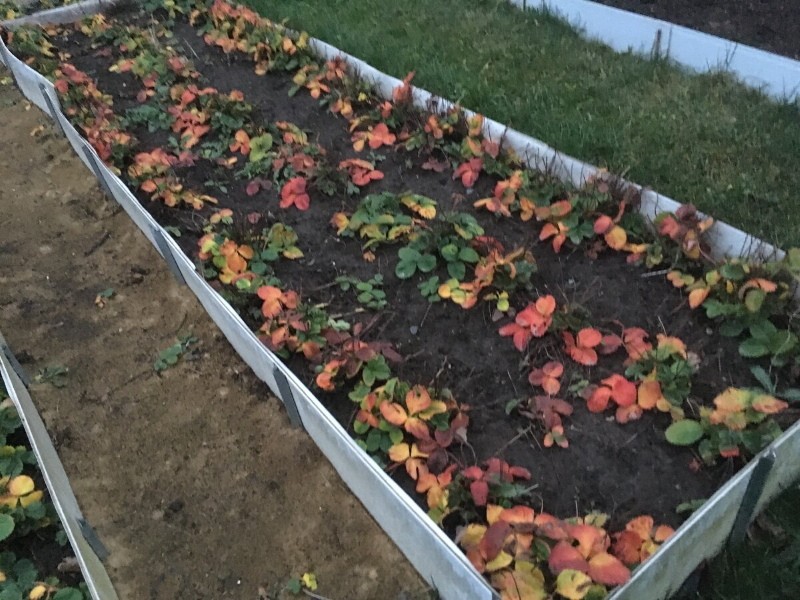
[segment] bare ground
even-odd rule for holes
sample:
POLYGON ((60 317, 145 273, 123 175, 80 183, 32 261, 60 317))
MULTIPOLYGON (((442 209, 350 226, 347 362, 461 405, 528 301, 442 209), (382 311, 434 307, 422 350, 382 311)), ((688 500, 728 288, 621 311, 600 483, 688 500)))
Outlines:
POLYGON ((111 552, 106 566, 122 599, 248 599, 273 598, 288 579, 308 570, 317 573, 321 593, 332 598, 423 598, 424 584, 347 488, 305 433, 291 429, 284 410, 237 356, 190 293, 173 280, 164 263, 122 211, 100 193, 92 177, 47 119, 8 85, 0 85, 0 328, 29 374, 55 364, 70 368, 64 388, 41 383, 33 386, 32 395, 54 439, 85 516, 111 552), (188 333, 200 339, 195 357, 157 375, 152 367, 157 353, 188 333), (102 309, 94 304, 96 293, 111 286, 117 294, 102 309))

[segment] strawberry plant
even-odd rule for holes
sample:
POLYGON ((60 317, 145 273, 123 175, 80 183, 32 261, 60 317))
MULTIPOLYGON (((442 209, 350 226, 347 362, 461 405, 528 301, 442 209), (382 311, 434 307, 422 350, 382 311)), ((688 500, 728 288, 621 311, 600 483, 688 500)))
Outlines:
POLYGON ((383 282, 383 275, 377 274, 369 280, 362 281, 350 276, 340 276, 335 279, 342 291, 348 291, 352 288, 357 294, 357 299, 359 303, 369 308, 377 310, 384 308, 387 304, 386 295, 382 288, 383 282))
POLYGON ((440 301, 443 299, 440 295, 440 278, 437 276, 433 276, 421 282, 417 287, 422 295, 424 297, 431 303, 435 303, 440 301))
POLYGON ((367 239, 362 248, 367 249, 380 243, 390 243, 406 238, 417 229, 422 221, 432 219, 436 216, 436 203, 432 200, 411 194, 400 195, 384 192, 385 193, 368 195, 362 198, 356 211, 349 217, 344 213, 336 213, 330 222, 337 230, 337 234, 344 237, 354 237, 356 232, 361 239, 367 239))
POLYGON ((687 351, 683 342, 676 338, 658 334, 656 347, 642 353, 637 360, 629 365, 625 374, 642 382, 639 389, 639 401, 643 408, 655 407, 664 412, 671 412, 676 416, 681 416, 681 408, 691 392, 691 378, 694 372, 693 364, 697 361, 687 351))
POLYGON ((474 567, 480 572, 489 574, 493 584, 501 593, 502 599, 549 597, 550 592, 566 598, 603 598, 606 594, 606 586, 614 586, 626 582, 630 576, 629 568, 616 556, 610 553, 611 539, 604 527, 608 517, 597 513, 590 514, 583 518, 559 520, 546 513, 537 513, 525 506, 504 507, 490 504, 486 506, 485 522, 470 523, 458 531, 457 541, 463 547, 474 567))
MULTIPOLYGON (((683 258, 694 262, 702 258, 709 259, 708 250, 708 244, 704 241, 703 234, 710 229, 714 221, 709 217, 701 217, 693 205, 687 204, 678 209, 675 213, 661 213, 656 217, 654 224, 660 237, 654 245, 658 247, 658 251, 654 256, 662 257, 665 252, 669 252, 668 263, 673 265, 681 263, 683 258), (672 243, 665 244, 667 240, 672 243)), ((651 265, 659 264, 653 261, 651 265)))
POLYGON ((723 335, 744 337, 739 349, 741 355, 750 358, 770 357, 773 366, 782 366, 793 360, 797 354, 798 340, 797 334, 790 328, 779 328, 770 320, 787 313, 796 279, 797 266, 800 262, 800 254, 788 253, 784 259, 757 265, 738 260, 729 260, 697 278, 690 274, 674 270, 669 273, 668 277, 675 287, 684 288, 689 292, 688 297, 690 308, 702 306, 709 318, 721 321, 720 331, 723 335))
POLYGON ((144 192, 150 195, 150 200, 160 200, 170 207, 174 207, 184 203, 197 210, 202 209, 207 203, 217 204, 217 200, 209 195, 186 190, 174 172, 174 168, 193 164, 192 158, 188 155, 183 153, 178 155, 168 153, 160 147, 150 152, 143 152, 136 155, 127 173, 130 180, 144 192))
MULTIPOLYGON (((51 526, 58 522, 55 508, 45 496, 44 490, 37 489, 33 478, 36 462, 32 451, 26 446, 2 446, 0 450, 0 538, 5 544, 12 543, 17 550, 29 551, 31 538, 36 535, 36 548, 42 549, 47 542, 57 551, 59 534, 63 535, 63 530, 55 532, 51 526), (55 539, 47 537, 54 532, 55 539)), ((12 600, 27 598, 41 598, 65 600, 83 600, 90 597, 83 583, 73 587, 65 586, 55 577, 41 578, 34 563, 26 558, 19 558, 11 551, 0 552, 0 597, 12 600)), ((0 442, 5 443, 6 436, 23 432, 21 422, 13 405, 0 384, 0 442)), ((37 559, 35 553, 31 552, 31 557, 37 559)))
MULTIPOLYGON (((475 267, 476 284, 482 289, 490 287, 501 291, 497 293, 484 295, 484 299, 501 301, 497 308, 502 312, 508 312, 508 307, 502 308, 503 304, 508 302, 508 293, 521 289, 530 289, 533 275, 537 272, 536 262, 531 252, 520 248, 504 254, 503 247, 488 249, 488 255, 479 257, 478 263, 475 267)), ((473 243, 474 247, 481 251, 484 236, 478 236, 473 243)))
MULTIPOLYGON (((0 477, 14 477, 22 474, 26 465, 35 465, 36 461, 35 457, 31 451, 24 446, 0 445, 0 477)), ((10 407, 3 410, 9 413, 8 425, 14 424, 11 413, 16 414, 16 412, 10 407)), ((9 433, 16 431, 21 424, 17 421, 16 425, 9 429, 9 433)))
POLYGON ((643 562, 653 554, 663 542, 667 540, 675 531, 670 527, 665 525, 656 526, 652 517, 644 515, 630 520, 622 531, 612 535, 613 539, 612 552, 626 565, 632 567, 643 562))
POLYGON ((392 374, 386 359, 396 362, 400 362, 401 358, 389 343, 381 342, 365 342, 360 337, 368 330, 359 322, 353 328, 352 334, 345 332, 338 332, 327 337, 328 344, 332 347, 332 355, 324 365, 318 369, 318 374, 315 381, 318 387, 326 391, 333 391, 336 386, 335 378, 342 373, 347 379, 352 379, 361 374, 361 385, 368 388, 374 385, 377 380, 388 380, 392 374))
POLYGON ((469 264, 474 264, 478 262, 480 257, 474 249, 463 242, 461 238, 454 238, 438 248, 439 254, 444 260, 446 265, 447 271, 451 278, 461 280, 465 278, 466 274, 466 266, 469 264))
POLYGON ((379 123, 374 126, 370 126, 365 130, 357 131, 352 135, 353 149, 358 152, 363 151, 367 145, 371 149, 375 150, 385 146, 391 147, 396 141, 396 136, 390 132, 385 123, 379 123))
POLYGON ((602 380, 599 385, 589 385, 583 390, 582 395, 587 401, 587 407, 590 412, 604 412, 612 401, 617 407, 615 415, 617 421, 622 423, 639 418, 643 407, 638 404, 637 388, 635 384, 619 374, 614 374, 602 380))
POLYGON ((25 474, 12 477, 7 476, 0 478, 0 539, 8 539, 12 534, 16 537, 22 537, 33 531, 50 526, 55 520, 53 508, 43 502, 44 492, 36 489, 33 479, 25 474))
POLYGON ((539 298, 517 314, 513 323, 503 326, 499 331, 500 335, 506 337, 512 337, 515 347, 521 352, 525 351, 528 344, 533 337, 539 338, 545 336, 552 322, 556 306, 555 300, 550 294, 539 298))
POLYGON ((161 351, 160 351, 154 364, 154 370, 159 373, 175 365, 182 359, 191 359, 194 355, 194 351, 191 347, 199 342, 198 338, 191 336, 182 336, 176 343, 161 351))
POLYGON ((87 600, 91 597, 85 584, 83 583, 76 587, 63 585, 56 577, 41 579, 39 572, 31 560, 24 558, 19 558, 13 552, 5 551, 0 554, 0 597, 10 600, 87 600))
POLYGON ((282 357, 287 358, 293 353, 299 353, 314 364, 322 360, 321 351, 328 343, 326 336, 335 335, 349 328, 349 324, 333 320, 322 308, 301 302, 298 294, 293 291, 283 291, 274 285, 263 285, 257 289, 257 296, 262 302, 260 312, 253 316, 259 316, 265 320, 259 329, 260 339, 273 351, 282 357))
POLYGON ((582 328, 574 337, 572 333, 566 331, 562 333, 565 348, 572 359, 580 364, 587 366, 593 366, 597 364, 598 358, 596 348, 600 346, 603 338, 602 334, 597 330, 593 328, 582 328))
POLYGON ((751 454, 755 454, 780 435, 782 430, 770 416, 784 411, 788 407, 787 403, 759 390, 735 388, 731 387, 719 394, 713 401, 714 408, 700 407, 700 420, 686 419, 675 421, 666 431, 666 440, 675 445, 692 445, 699 441, 698 451, 706 464, 713 464, 718 457, 729 458, 741 456, 743 450, 751 454))
POLYGON ((524 482, 531 480, 531 472, 521 467, 513 466, 498 458, 493 457, 480 466, 476 465, 463 469, 455 478, 449 489, 451 512, 458 513, 463 521, 469 522, 478 518, 482 509, 488 505, 510 507, 530 494, 532 487, 524 482))
POLYGON ((142 104, 126 110, 124 115, 120 119, 120 124, 122 128, 127 129, 138 127, 145 127, 149 133, 153 133, 160 131, 167 131, 172 127, 173 120, 169 114, 154 104, 142 104))

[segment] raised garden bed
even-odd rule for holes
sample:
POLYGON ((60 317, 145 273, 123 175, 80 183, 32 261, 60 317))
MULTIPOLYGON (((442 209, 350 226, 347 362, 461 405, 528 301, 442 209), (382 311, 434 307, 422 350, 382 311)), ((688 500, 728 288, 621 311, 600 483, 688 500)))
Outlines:
POLYGON ((82 130, 102 158, 138 189, 143 205, 176 236, 188 256, 198 256, 203 273, 309 386, 314 386, 343 425, 352 426, 366 450, 396 475, 403 486, 425 494, 420 500, 462 545, 475 566, 512 598, 512 585, 582 598, 627 580, 628 568, 646 558, 678 523, 677 505, 704 498, 795 417, 773 391, 743 391, 757 384, 793 384, 796 340, 784 317, 799 265, 794 251, 785 260, 760 267, 731 262, 711 265, 703 237, 711 222, 688 209, 656 219, 656 234, 634 211, 639 198, 609 178, 598 178, 579 190, 528 169, 504 151, 503 141, 483 138, 480 120, 457 112, 422 114, 410 102, 410 79, 385 103, 346 73, 341 62, 315 63, 299 37, 274 27, 248 10, 217 2, 211 6, 173 5, 169 25, 151 24, 145 16, 99 17, 65 30, 15 30, 9 43, 41 71, 52 75, 65 111, 82 130), (771 356, 774 369, 751 375, 744 355, 771 356), (688 303, 727 318, 723 326, 687 308, 685 295, 675 287, 691 288, 688 303), (720 335, 744 333, 744 341, 720 335))

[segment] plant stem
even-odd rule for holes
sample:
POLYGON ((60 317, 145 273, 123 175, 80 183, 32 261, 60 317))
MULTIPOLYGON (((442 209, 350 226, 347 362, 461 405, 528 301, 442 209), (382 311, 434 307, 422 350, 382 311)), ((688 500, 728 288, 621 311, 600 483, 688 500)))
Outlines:
POLYGON ((307 596, 315 600, 331 600, 330 598, 320 595, 317 594, 303 587, 302 592, 307 596))

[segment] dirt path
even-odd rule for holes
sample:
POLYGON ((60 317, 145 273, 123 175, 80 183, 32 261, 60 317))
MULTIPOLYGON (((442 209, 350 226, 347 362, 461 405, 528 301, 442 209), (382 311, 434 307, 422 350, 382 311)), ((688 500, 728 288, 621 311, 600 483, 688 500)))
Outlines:
POLYGON ((8 85, 0 85, 0 328, 29 374, 54 364, 69 367, 65 388, 37 383, 31 393, 56 442, 84 514, 111 552, 107 567, 122 599, 274 599, 286 580, 307 570, 317 573, 320 593, 335 599, 425 598, 421 581, 303 432, 291 429, 282 406, 242 363, 189 292, 174 281, 163 262, 123 212, 103 196, 66 141, 48 125, 49 121, 8 85), (174 344, 179 334, 199 338, 193 358, 157 375, 152 367, 158 352, 174 344), (94 305, 95 295, 108 287, 116 293, 103 309, 94 305))

